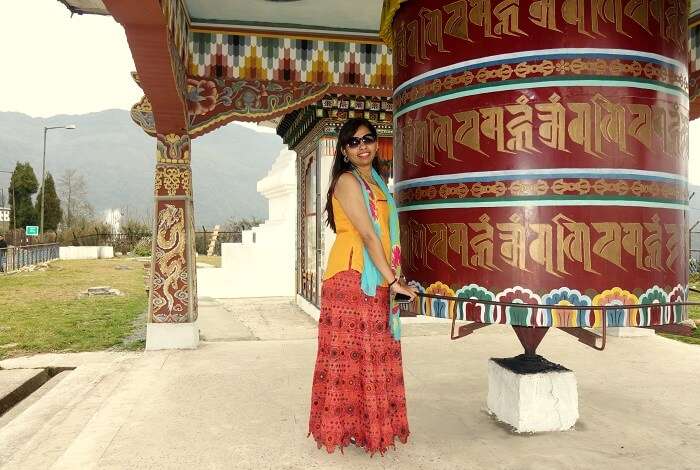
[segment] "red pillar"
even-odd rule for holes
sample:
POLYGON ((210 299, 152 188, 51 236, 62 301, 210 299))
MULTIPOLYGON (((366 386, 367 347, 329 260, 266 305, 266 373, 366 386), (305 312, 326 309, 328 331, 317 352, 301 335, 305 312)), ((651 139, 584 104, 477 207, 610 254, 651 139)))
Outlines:
POLYGON ((155 225, 153 240, 151 286, 149 304, 149 323, 191 323, 197 320, 196 270, 192 189, 192 176, 190 164, 190 139, 188 135, 169 134, 165 135, 158 134, 157 139, 157 162, 155 176, 155 225))

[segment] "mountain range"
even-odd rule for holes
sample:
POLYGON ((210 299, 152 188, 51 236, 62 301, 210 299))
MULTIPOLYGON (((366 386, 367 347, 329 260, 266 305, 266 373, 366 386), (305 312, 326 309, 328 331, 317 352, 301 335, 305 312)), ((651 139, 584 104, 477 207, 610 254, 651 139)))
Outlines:
MULTIPOLYGON (((76 124, 76 130, 50 130, 47 139, 47 168, 57 180, 65 169, 76 169, 83 174, 87 183, 90 202, 99 213, 113 208, 125 211, 131 216, 142 219, 151 215, 156 141, 134 124, 127 110, 107 110, 83 115, 60 115, 47 118, 35 118, 21 113, 0 112, 0 170, 11 171, 17 161, 30 162, 39 178, 41 173, 43 127, 76 124)), ((267 200, 256 191, 256 182, 265 176, 283 147, 282 139, 273 133, 263 133, 235 124, 230 124, 194 140, 192 144, 192 159, 195 213, 195 221, 198 227, 225 223, 230 218, 256 217, 264 220, 267 216, 267 200)), ((689 185, 689 191, 698 193, 691 201, 689 220, 691 226, 700 219, 700 185, 689 185)), ((0 188, 9 187, 9 175, 0 172, 0 188)))
MULTIPOLYGON (((16 112, 0 112, 0 170, 12 171, 17 161, 30 163, 40 180, 43 148, 43 127, 75 124, 76 130, 50 129, 47 135, 46 168, 57 180, 65 169, 76 169, 85 177, 90 202, 98 213, 111 209, 120 209, 132 217, 143 219, 152 214, 156 140, 143 132, 131 119, 128 111, 114 109, 81 115, 60 115, 47 118, 36 118, 16 112)), ((235 124, 230 124, 194 140, 192 144, 192 160, 195 213, 195 222, 198 227, 225 223, 230 218, 258 217, 264 220, 267 216, 267 200, 256 191, 257 181, 264 177, 283 147, 282 139, 273 133, 263 133, 235 124)), ((10 174, 0 173, 0 186, 7 192, 10 174)))

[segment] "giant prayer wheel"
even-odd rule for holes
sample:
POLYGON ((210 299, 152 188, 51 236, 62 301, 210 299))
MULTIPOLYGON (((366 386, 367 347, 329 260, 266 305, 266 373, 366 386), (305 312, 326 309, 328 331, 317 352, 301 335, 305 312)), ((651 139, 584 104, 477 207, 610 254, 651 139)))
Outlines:
POLYGON ((594 327, 602 324, 603 309, 550 309, 546 305, 582 306, 635 305, 639 308, 607 309, 607 326, 648 326, 675 323, 685 318, 685 306, 653 307, 657 304, 686 302, 688 281, 687 174, 688 150, 688 4, 686 0, 386 0, 394 7, 391 25, 394 64, 395 192, 400 214, 404 274, 422 292, 446 298, 423 298, 417 306, 422 314, 492 323, 545 327, 594 327), (508 303, 541 304, 540 308, 462 303, 447 299, 456 297, 508 303))

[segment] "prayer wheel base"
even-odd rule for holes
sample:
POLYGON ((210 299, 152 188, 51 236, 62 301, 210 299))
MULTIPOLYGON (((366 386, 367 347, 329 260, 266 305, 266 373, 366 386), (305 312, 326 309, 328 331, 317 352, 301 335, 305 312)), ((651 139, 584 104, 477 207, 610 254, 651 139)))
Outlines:
POLYGON ((574 372, 560 365, 552 363, 539 356, 520 355, 514 358, 502 359, 490 359, 488 366, 488 388, 487 407, 496 419, 511 426, 516 433, 526 433, 564 431, 572 428, 579 418, 577 384, 574 372))
POLYGON ((536 356, 536 350, 549 328, 545 327, 540 327, 534 328, 534 327, 512 326, 525 351, 525 356, 536 356))

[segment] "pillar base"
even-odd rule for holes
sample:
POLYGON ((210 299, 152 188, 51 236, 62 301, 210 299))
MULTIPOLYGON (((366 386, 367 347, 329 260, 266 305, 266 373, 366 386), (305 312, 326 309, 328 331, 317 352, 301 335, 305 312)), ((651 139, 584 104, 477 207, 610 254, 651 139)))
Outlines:
POLYGON ((197 349, 199 342, 199 329, 197 321, 192 323, 147 323, 146 342, 146 350, 183 349, 197 349))
POLYGON ((578 419, 578 399, 576 378, 573 372, 561 366, 549 362, 538 356, 528 359, 524 355, 508 359, 490 359, 488 365, 488 392, 487 405, 490 412, 499 420, 512 426, 517 433, 563 431, 572 428, 578 419))

